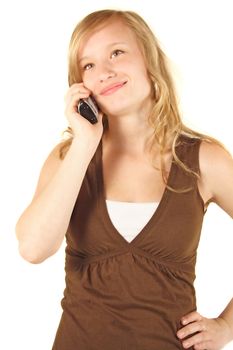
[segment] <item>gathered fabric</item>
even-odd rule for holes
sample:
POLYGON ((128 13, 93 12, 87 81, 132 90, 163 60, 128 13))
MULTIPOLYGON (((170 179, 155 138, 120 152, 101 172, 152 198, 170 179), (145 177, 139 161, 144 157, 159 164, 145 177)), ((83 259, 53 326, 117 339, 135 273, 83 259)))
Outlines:
MULTIPOLYGON (((173 161, 168 178, 168 185, 175 189, 190 188, 190 191, 181 193, 174 192, 166 188, 156 209, 141 231, 129 243, 113 224, 108 213, 104 189, 102 161, 102 143, 101 141, 88 167, 72 215, 66 237, 66 286, 62 303, 63 312, 53 346, 53 350, 72 350, 76 349, 87 350, 168 350, 183 349, 182 344, 175 334, 181 326, 180 321, 182 316, 197 309, 194 285, 196 256, 204 214, 204 204, 198 189, 196 177, 189 175, 173 161)), ((176 150, 178 157, 194 171, 199 172, 199 155, 200 139, 181 135, 176 150)))

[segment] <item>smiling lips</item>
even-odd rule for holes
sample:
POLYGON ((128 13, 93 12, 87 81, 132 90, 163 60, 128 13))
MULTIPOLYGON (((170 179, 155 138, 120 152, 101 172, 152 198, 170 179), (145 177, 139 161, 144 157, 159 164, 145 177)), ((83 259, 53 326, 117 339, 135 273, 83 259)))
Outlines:
POLYGON ((100 93, 100 95, 104 95, 105 96, 109 95, 113 93, 124 86, 127 82, 127 81, 124 82, 116 83, 109 86, 103 89, 100 93))

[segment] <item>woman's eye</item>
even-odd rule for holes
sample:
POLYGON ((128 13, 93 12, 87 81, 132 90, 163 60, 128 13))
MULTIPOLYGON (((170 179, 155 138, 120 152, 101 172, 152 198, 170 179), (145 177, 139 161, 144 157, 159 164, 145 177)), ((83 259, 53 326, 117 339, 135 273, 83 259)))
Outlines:
POLYGON ((90 64, 86 64, 83 68, 84 71, 89 70, 93 67, 93 65, 89 63, 90 64))
POLYGON ((115 57, 123 53, 123 51, 118 49, 116 51, 115 49, 111 55, 111 57, 115 57))

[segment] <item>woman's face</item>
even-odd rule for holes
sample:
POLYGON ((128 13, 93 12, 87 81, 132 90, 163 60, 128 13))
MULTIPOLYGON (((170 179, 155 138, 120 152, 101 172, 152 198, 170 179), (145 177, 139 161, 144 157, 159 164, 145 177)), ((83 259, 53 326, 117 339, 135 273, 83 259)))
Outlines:
POLYGON ((133 32, 124 24, 118 20, 94 31, 82 44, 79 51, 79 65, 84 86, 88 88, 92 93, 100 107, 107 115, 121 115, 125 114, 143 112, 143 110, 148 110, 148 105, 151 101, 151 83, 148 77, 143 57, 133 32))

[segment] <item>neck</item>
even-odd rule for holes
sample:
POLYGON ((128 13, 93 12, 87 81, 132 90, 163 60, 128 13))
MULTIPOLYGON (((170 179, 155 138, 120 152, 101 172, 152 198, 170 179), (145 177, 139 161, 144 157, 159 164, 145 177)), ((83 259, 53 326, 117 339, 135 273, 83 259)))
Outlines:
POLYGON ((103 141, 113 150, 119 152, 133 154, 142 154, 149 151, 153 139, 154 129, 148 124, 148 116, 150 112, 151 108, 151 103, 144 103, 143 107, 132 110, 129 114, 129 111, 121 113, 113 114, 108 114, 108 127, 104 134, 103 141))
POLYGON ((149 126, 147 119, 142 117, 133 115, 125 116, 112 117, 108 119, 108 129, 105 131, 103 139, 105 143, 112 147, 110 148, 116 150, 119 152, 125 152, 133 154, 137 154, 146 152, 150 147, 153 135, 153 128, 149 126))

